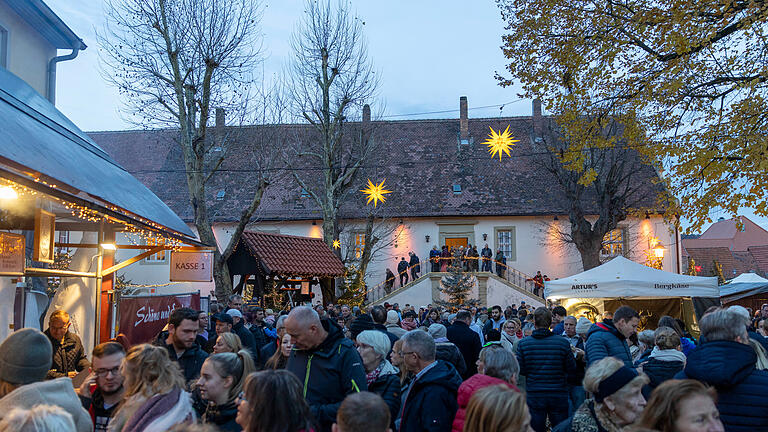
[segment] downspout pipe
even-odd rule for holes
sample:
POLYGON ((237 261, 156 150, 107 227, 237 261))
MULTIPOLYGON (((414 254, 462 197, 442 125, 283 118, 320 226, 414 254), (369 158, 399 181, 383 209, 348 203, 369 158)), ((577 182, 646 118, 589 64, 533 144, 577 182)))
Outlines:
POLYGON ((55 106, 56 75, 56 71, 57 63, 75 59, 78 55, 80 50, 79 46, 73 48, 70 54, 54 57, 49 61, 47 75, 48 81, 46 98, 55 106))

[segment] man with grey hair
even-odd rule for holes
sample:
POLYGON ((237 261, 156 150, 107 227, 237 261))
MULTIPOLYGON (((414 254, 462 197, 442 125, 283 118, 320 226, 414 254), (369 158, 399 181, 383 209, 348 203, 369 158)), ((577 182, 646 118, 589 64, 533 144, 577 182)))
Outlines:
POLYGON ((718 394, 717 407, 726 430, 730 432, 763 431, 768 430, 768 400, 765 396, 765 390, 768 386, 768 371, 756 369, 757 354, 749 342, 750 338, 747 333, 748 318, 737 311, 720 309, 707 314, 698 322, 704 342, 688 354, 685 368, 675 377, 681 379, 692 378, 716 388, 718 394))
POLYGON ((327 319, 321 319, 315 310, 308 306, 293 308, 284 322, 286 332, 290 335, 294 348, 287 362, 286 369, 295 374, 304 385, 303 392, 321 432, 330 432, 341 403, 348 394, 367 390, 366 374, 359 354, 352 341, 344 337, 339 327, 333 322, 327 319))
POLYGON ((411 383, 404 392, 402 399, 403 403, 396 424, 398 431, 446 431, 451 430, 451 426, 458 407, 457 402, 457 391, 462 381, 452 364, 436 359, 436 347, 435 342, 429 334, 421 330, 416 329, 408 332, 401 338, 403 342, 400 354, 405 368, 415 375, 411 383))

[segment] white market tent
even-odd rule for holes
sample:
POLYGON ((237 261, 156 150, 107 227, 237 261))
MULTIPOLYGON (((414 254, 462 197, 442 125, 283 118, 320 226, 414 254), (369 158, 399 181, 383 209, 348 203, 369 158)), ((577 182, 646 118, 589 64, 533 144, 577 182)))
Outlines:
POLYGON ((743 273, 724 285, 720 287, 720 293, 723 303, 728 303, 749 297, 764 294, 768 291, 768 280, 754 273, 743 273))
POLYGON ((655 269, 635 262, 623 257, 619 256, 602 265, 578 274, 565 278, 545 282, 544 295, 549 300, 580 298, 627 298, 644 299, 689 297, 720 298, 720 293, 716 277, 703 277, 683 275, 655 269))

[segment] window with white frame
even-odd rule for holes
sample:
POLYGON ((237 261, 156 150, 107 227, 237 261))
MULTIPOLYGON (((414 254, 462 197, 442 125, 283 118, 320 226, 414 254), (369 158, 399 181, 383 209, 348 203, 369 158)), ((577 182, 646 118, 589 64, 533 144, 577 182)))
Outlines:
MULTIPOLYGON (((145 258, 145 262, 166 262, 166 251, 162 250, 145 258)), ((158 240, 150 238, 146 240, 146 245, 152 247, 164 244, 164 240, 158 240)))
MULTIPOLYGON (((68 231, 59 231, 58 234, 57 239, 57 243, 70 243, 70 232, 68 231)), ((56 252, 60 254, 68 254, 69 252, 69 248, 67 247, 57 247, 56 252)))
POLYGON ((501 250, 504 256, 508 260, 515 260, 515 232, 514 228, 500 228, 496 230, 497 237, 496 246, 496 250, 501 250))
POLYGON ((627 250, 626 244, 627 236, 626 228, 618 228, 611 231, 604 236, 601 254, 604 257, 613 257, 626 254, 627 250))
POLYGON ((355 244, 354 242, 355 259, 359 259, 362 258, 363 252, 365 245, 365 232, 356 232, 354 235, 355 244))

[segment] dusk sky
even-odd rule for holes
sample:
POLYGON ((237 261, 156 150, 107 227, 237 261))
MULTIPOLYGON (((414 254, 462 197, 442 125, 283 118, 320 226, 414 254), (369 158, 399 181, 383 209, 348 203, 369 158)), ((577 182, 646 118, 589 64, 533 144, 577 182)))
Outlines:
MULTIPOLYGON (((380 100, 372 102, 385 106, 384 119, 449 118, 458 117, 459 96, 468 96, 470 117, 491 117, 531 114, 531 101, 518 98, 519 88, 501 88, 494 78, 494 71, 504 72, 505 59, 500 49, 504 25, 495 2, 491 0, 433 0, 376 2, 369 0, 354 0, 351 4, 357 15, 363 21, 370 57, 381 79, 380 100)), ((124 120, 120 112, 121 100, 117 91, 104 80, 99 46, 94 35, 104 27, 103 8, 98 0, 47 0, 47 4, 89 45, 75 60, 59 64, 57 75, 57 107, 84 131, 129 129, 135 127, 124 120)), ((303 12, 303 0, 265 1, 262 25, 266 58, 263 65, 264 76, 271 77, 279 73, 291 55, 289 39, 303 12)), ((768 219, 756 217, 748 208, 743 214, 768 230, 768 219)), ((713 220, 726 215, 716 210, 710 213, 713 220)))

